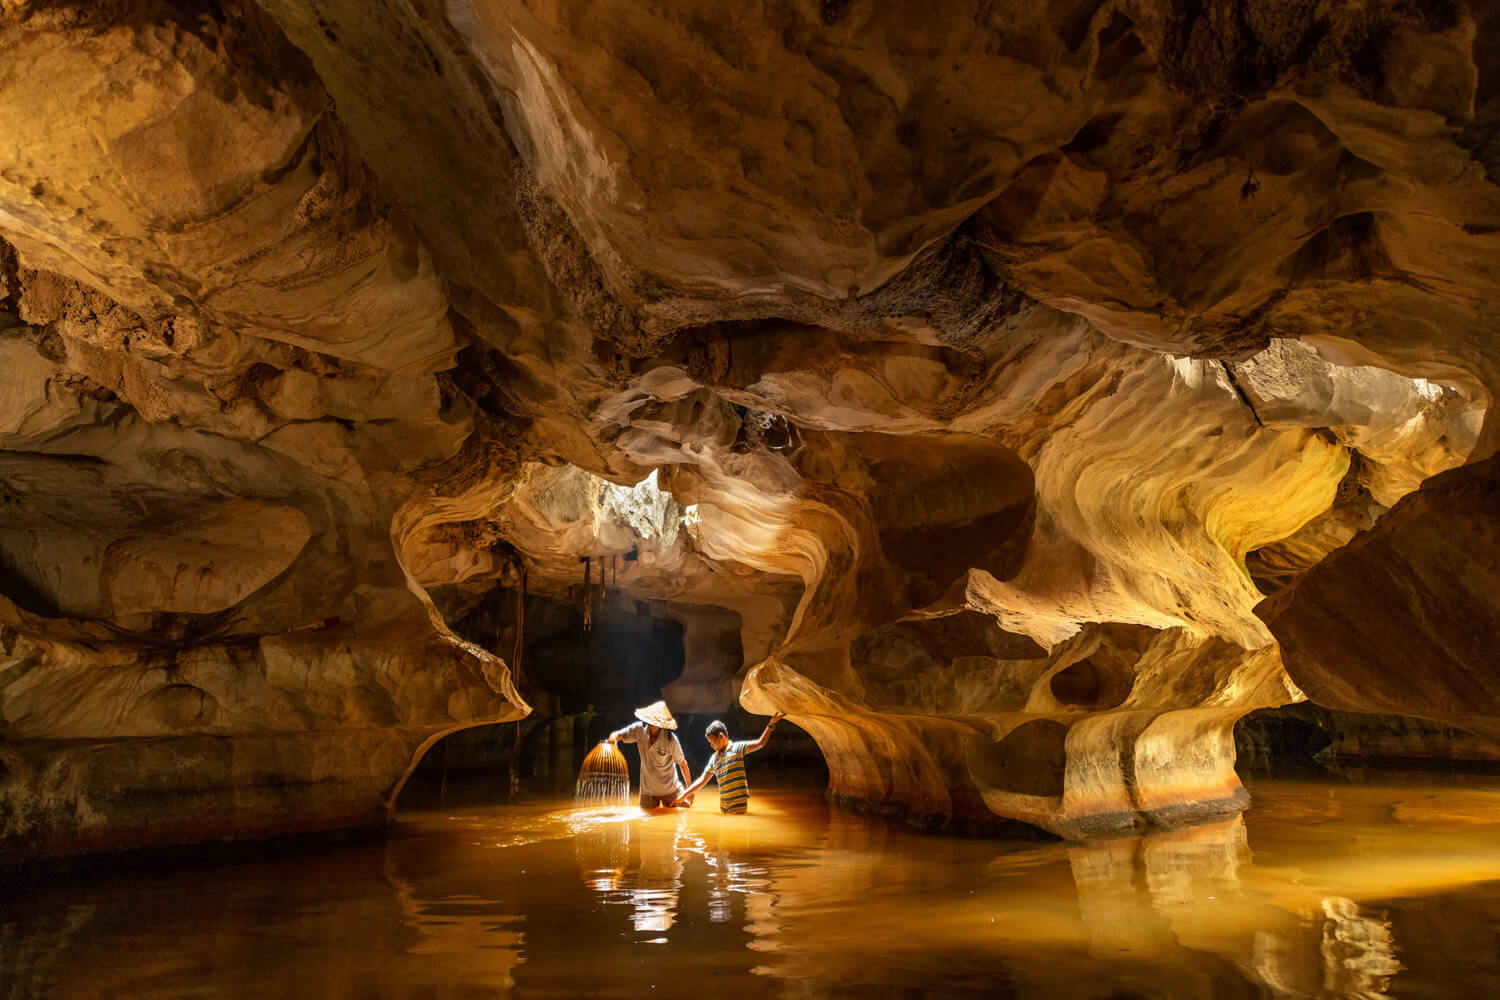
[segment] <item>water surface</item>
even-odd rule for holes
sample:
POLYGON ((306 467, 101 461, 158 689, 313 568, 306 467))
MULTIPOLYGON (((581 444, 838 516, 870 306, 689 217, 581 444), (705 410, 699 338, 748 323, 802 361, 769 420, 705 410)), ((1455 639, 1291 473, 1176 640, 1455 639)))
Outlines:
POLYGON ((1252 810, 1231 822, 1084 845, 942 838, 831 810, 813 794, 756 791, 750 816, 720 817, 710 791, 690 813, 645 814, 636 809, 575 810, 565 801, 431 811, 404 817, 390 840, 283 857, 120 877, 27 893, 0 906, 0 997, 372 997, 903 997, 967 995, 998 997, 1486 997, 1500 994, 1500 781, 1462 787, 1257 782, 1252 810))

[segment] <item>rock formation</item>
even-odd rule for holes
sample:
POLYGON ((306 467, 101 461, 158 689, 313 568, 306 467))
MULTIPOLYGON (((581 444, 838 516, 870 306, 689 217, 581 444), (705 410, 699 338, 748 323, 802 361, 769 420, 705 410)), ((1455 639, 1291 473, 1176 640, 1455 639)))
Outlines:
POLYGON ((1148 0, 911 8, 838 0, 775 3, 354 0, 15 0, 0 9, 0 605, 0 846, 12 857, 334 827, 379 820, 416 757, 445 732, 526 714, 502 650, 460 641, 448 626, 497 587, 580 604, 599 583, 681 625, 688 662, 668 693, 685 711, 784 710, 819 741, 836 796, 947 825, 1028 824, 1066 835, 1192 819, 1241 807, 1231 730, 1244 713, 1305 697, 1347 712, 1403 712, 1497 733, 1496 421, 1486 415, 1500 375, 1492 331, 1500 242, 1500 96, 1481 58, 1500 27, 1481 5, 1148 0))

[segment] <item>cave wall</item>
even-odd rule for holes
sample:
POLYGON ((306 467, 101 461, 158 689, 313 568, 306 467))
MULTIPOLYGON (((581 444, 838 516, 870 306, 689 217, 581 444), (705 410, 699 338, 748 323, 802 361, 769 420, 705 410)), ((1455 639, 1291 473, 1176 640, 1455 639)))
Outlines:
POLYGON ((1459 774, 1487 774, 1500 769, 1500 742, 1474 732, 1411 715, 1384 715, 1331 710, 1309 701, 1249 713, 1235 727, 1237 770, 1246 776, 1347 776, 1357 779, 1365 773, 1426 771, 1459 774))
MULTIPOLYGON (((684 711, 785 711, 820 743, 835 796, 935 822, 1025 823, 1068 835, 1194 819, 1243 807, 1231 730, 1244 713, 1305 698, 1356 713, 1404 711, 1486 732, 1494 730, 1494 391, 1499 91, 1483 60, 1498 26, 1482 4, 1018 3, 1001 10, 780 0, 753 8, 713 3, 156 0, 36 0, 0 9, 0 292, 0 843, 16 857, 377 821, 420 750, 446 732, 524 715, 499 633, 459 638, 449 626, 498 589, 576 605, 583 557, 621 602, 681 628, 686 660, 664 692, 684 711)), ((532 660, 561 679, 584 652, 532 660)))
POLYGON ((390 798, 418 751, 445 731, 525 713, 502 660, 451 635, 403 564, 399 511, 416 496, 461 496, 443 462, 494 469, 500 460, 467 406, 448 397, 437 374, 458 350, 442 290, 426 251, 352 148, 306 60, 255 5, 214 10, 145 3, 111 12, 32 5, 0 14, 0 43, 11 81, 0 100, 8 147, 0 214, 5 301, 0 406, 4 520, 0 528, 0 802, 0 849, 8 859, 382 823, 390 798))

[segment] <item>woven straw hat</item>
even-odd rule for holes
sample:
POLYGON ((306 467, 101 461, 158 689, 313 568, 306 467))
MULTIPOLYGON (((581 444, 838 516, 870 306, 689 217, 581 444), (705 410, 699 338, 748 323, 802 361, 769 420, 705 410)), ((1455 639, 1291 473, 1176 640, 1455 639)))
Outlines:
POLYGON ((659 701, 635 711, 636 718, 647 724, 669 730, 677 730, 677 725, 676 721, 668 709, 664 701, 659 701))

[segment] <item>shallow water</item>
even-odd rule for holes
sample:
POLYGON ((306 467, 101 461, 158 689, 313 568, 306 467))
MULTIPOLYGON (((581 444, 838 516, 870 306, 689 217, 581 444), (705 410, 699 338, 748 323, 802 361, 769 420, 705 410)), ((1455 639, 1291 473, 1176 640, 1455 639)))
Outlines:
POLYGON ((33 893, 0 906, 0 997, 774 997, 979 995, 1005 997, 1484 997, 1500 994, 1500 781, 1490 778, 1462 787, 1257 782, 1252 810, 1234 821, 1164 834, 1081 845, 946 839, 830 810, 812 794, 756 791, 748 817, 719 817, 710 789, 691 812, 645 815, 635 808, 576 811, 562 801, 424 813, 405 817, 390 840, 285 857, 127 876, 33 893))

